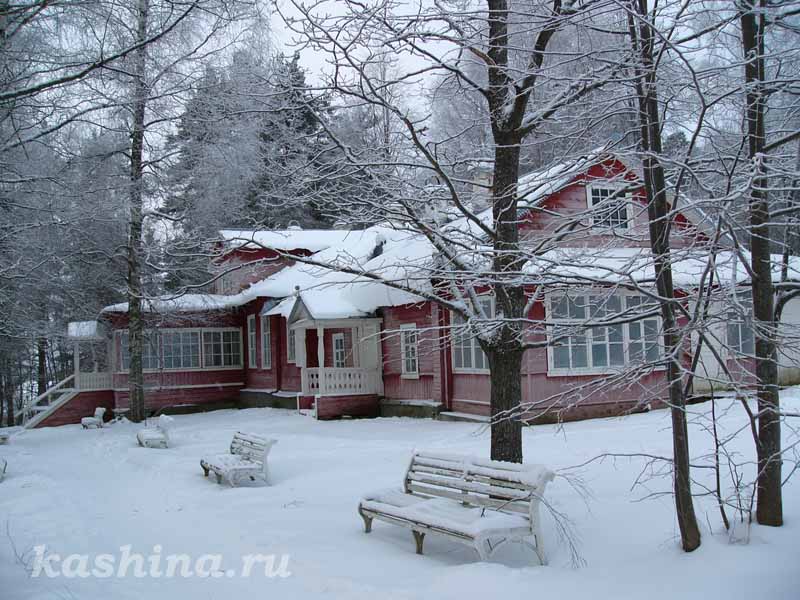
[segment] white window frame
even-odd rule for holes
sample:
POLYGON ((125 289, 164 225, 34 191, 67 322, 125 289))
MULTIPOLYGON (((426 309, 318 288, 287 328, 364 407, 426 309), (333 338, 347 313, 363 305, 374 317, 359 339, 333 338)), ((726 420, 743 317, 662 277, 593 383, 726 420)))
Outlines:
MULTIPOLYGON (((487 374, 490 372, 487 359, 484 354, 484 362, 486 362, 486 368, 464 367, 457 367, 455 357, 455 347, 456 341, 452 329, 450 338, 451 346, 451 362, 454 374, 487 374)), ((470 335, 469 339, 470 343, 471 363, 473 365, 477 364, 475 358, 477 352, 484 352, 477 340, 475 335, 470 335)), ((478 297, 480 301, 488 298, 490 313, 489 318, 493 318, 496 312, 495 298, 493 294, 483 294, 478 297)), ((460 317, 457 313, 451 312, 451 327, 456 319, 460 317)))
POLYGON ((292 364, 296 363, 296 336, 294 331, 290 327, 290 323, 287 317, 286 323, 287 345, 287 362, 292 364))
POLYGON ((244 336, 241 328, 231 327, 226 328, 202 328, 201 332, 202 354, 202 363, 204 371, 241 370, 244 366, 243 361, 243 338, 244 336), (239 332, 239 365, 228 365, 216 366, 212 365, 206 366, 205 335, 207 333, 217 333, 221 334, 228 331, 235 331, 239 332))
POLYGON ((725 337, 727 353, 732 357, 745 357, 754 356, 756 339, 754 324, 752 297, 749 290, 739 290, 735 292, 735 298, 732 297, 729 302, 735 303, 736 306, 728 305, 726 309, 725 332, 725 337), (744 351, 744 346, 743 341, 745 332, 750 339, 752 347, 752 352, 748 353, 744 351), (734 345, 733 340, 731 340, 731 327, 736 327, 738 331, 738 344, 734 345), (747 313, 744 317, 742 314, 742 308, 747 313))
MULTIPOLYGON (((156 329, 144 329, 143 334, 144 338, 143 343, 148 344, 147 336, 152 336, 152 332, 157 332, 157 362, 158 366, 154 368, 143 368, 143 372, 150 373, 161 371, 163 366, 163 360, 160 331, 156 329)), ((118 363, 116 366, 118 373, 128 373, 130 369, 124 367, 124 363, 122 355, 122 335, 129 335, 128 328, 115 331, 116 345, 115 357, 118 363)))
POLYGON ((586 185, 586 192, 587 206, 590 212, 591 224, 592 227, 608 231, 629 231, 632 229, 630 203, 630 197, 629 192, 619 193, 627 187, 618 183, 610 182, 599 180, 586 185), (602 203, 595 205, 593 197, 593 190, 610 190, 612 195, 617 194, 617 198, 620 200, 625 211, 625 225, 610 225, 599 222, 596 218, 596 206, 600 206, 602 203))
POLYGON ((203 351, 202 328, 169 328, 165 329, 159 330, 159 334, 161 350, 161 362, 164 371, 172 372, 201 371, 203 370, 203 351), (163 335, 166 333, 168 334, 175 333, 197 333, 199 340, 199 350, 198 355, 199 359, 199 363, 198 367, 174 368, 167 368, 165 360, 163 335))
POLYGON ((265 370, 270 370, 272 367, 271 335, 270 318, 267 316, 260 316, 260 332, 261 354, 261 368, 265 370))
MULTIPOLYGON (((582 325, 591 321, 588 316, 582 320, 578 319, 553 319, 553 305, 555 301, 565 296, 576 297, 582 296, 587 298, 593 295, 608 298, 608 291, 600 289, 577 289, 569 293, 551 293, 546 296, 546 319, 548 323, 547 368, 547 375, 551 377, 564 377, 586 375, 605 375, 618 373, 632 365, 630 354, 631 339, 630 334, 630 323, 622 324, 622 341, 623 361, 622 365, 612 365, 597 367, 592 366, 592 325, 582 325), (554 367, 554 352, 552 327, 559 322, 569 325, 571 323, 575 326, 577 335, 582 331, 586 338, 587 360, 587 367, 574 368, 554 367)), ((640 326, 644 337, 644 321, 649 320, 656 320, 656 342, 658 346, 659 355, 663 355, 663 341, 661 333, 663 326, 660 314, 636 321, 640 326)), ((646 299, 647 295, 631 291, 616 291, 613 295, 620 296, 622 304, 622 310, 627 310, 627 298, 639 296, 646 299)), ((664 369, 664 365, 653 365, 653 370, 660 371, 664 369)), ((606 346, 608 347, 608 334, 606 334, 606 346)))
MULTIPOLYGON (((159 368, 143 370, 148 373, 164 371, 169 372, 183 372, 229 370, 243 369, 243 337, 241 329, 236 327, 216 328, 195 328, 177 328, 149 329, 145 331, 156 331, 158 335, 159 368), (166 368, 164 362, 163 343, 162 334, 175 332, 198 332, 200 343, 200 367, 166 368), (204 332, 239 331, 239 350, 240 362, 239 366, 211 367, 205 367, 204 332)), ((130 369, 123 369, 122 356, 121 336, 128 333, 128 329, 122 329, 114 331, 116 341, 114 354, 115 362, 115 373, 128 373, 130 369)))
POLYGON ((258 365, 257 354, 257 339, 258 331, 256 325, 256 317, 254 314, 247 317, 247 336, 248 358, 248 369, 256 369, 258 365))
POLYGON ((407 323, 399 325, 400 333, 401 372, 401 377, 407 379, 419 379, 419 333, 417 329, 416 323, 407 323), (413 350, 413 361, 415 368, 413 371, 407 369, 407 363, 409 359, 406 354, 409 347, 407 337, 407 332, 413 332, 414 341, 412 346, 413 350))
POLYGON ((333 368, 346 368, 347 356, 346 342, 344 333, 336 333, 332 335, 332 362, 333 368), (341 340, 341 356, 339 356, 340 349, 337 348, 337 342, 341 340))

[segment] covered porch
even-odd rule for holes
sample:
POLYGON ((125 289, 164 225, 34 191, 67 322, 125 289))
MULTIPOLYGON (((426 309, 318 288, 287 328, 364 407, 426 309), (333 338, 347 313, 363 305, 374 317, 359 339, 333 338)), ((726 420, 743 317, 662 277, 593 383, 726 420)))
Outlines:
POLYGON ((315 397, 357 396, 361 395, 376 396, 383 395, 383 385, 381 368, 380 319, 368 318, 333 319, 315 319, 307 317, 289 322, 289 329, 294 338, 296 364, 301 369, 301 395, 315 397))

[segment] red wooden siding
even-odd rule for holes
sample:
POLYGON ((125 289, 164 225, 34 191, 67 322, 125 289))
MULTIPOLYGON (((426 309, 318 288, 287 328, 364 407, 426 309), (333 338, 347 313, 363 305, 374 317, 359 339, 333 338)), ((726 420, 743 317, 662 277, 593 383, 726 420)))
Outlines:
POLYGON ((429 302, 423 302, 404 306, 388 307, 383 310, 383 326, 382 341, 384 396, 389 399, 400 400, 425 400, 442 401, 442 366, 441 355, 443 348, 439 327, 439 306, 429 302), (415 323, 418 334, 418 379, 402 377, 402 362, 400 332, 401 325, 415 323))
MULTIPOLYGON (((617 182, 635 180, 636 176, 622 163, 616 160, 608 160, 600 164, 592 166, 585 175, 577 176, 572 183, 547 198, 541 208, 530 212, 520 226, 523 239, 535 240, 549 235, 559 228, 574 221, 577 215, 586 213, 588 209, 587 184, 602 184, 603 180, 613 179, 617 182)), ((589 217, 583 219, 585 227, 565 236, 558 244, 567 247, 617 246, 622 247, 649 247, 648 220, 646 206, 642 189, 631 194, 633 201, 628 204, 628 214, 631 224, 624 237, 610 233, 595 232, 589 229, 589 217)), ((699 232, 680 214, 676 220, 671 241, 673 247, 681 247, 691 244, 697 237, 699 232)))
POLYGON ((328 419, 337 418, 343 416, 354 416, 373 417, 378 416, 379 410, 379 406, 378 397, 374 395, 360 395, 356 396, 345 396, 323 397, 317 400, 317 419, 328 419))
POLYGON ((245 372, 245 381, 247 389, 277 390, 280 386, 279 375, 281 370, 277 354, 278 338, 276 321, 283 320, 279 317, 260 316, 259 313, 267 299, 259 299, 250 303, 244 308, 242 316, 242 324, 244 335, 245 354, 244 358, 245 372), (262 331, 262 321, 269 321, 270 327, 271 365, 269 369, 262 368, 263 356, 261 335, 262 331), (253 370, 249 366, 248 319, 250 315, 255 315, 256 335, 256 366, 253 370))
POLYGON ((113 392, 108 391, 93 391, 81 392, 62 406, 51 415, 39 423, 36 427, 48 427, 80 423, 82 417, 92 416, 97 407, 106 407, 106 412, 104 416, 106 421, 113 417, 112 408, 114 408, 114 401, 113 392))

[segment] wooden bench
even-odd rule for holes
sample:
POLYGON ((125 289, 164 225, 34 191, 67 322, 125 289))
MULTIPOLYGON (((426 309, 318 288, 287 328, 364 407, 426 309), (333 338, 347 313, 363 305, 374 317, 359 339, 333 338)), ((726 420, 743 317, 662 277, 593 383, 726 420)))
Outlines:
POLYGON ((214 472, 218 483, 226 481, 233 487, 243 483, 268 485, 268 463, 267 458, 271 447, 275 444, 276 440, 249 433, 237 432, 234 436, 230 448, 230 453, 203 458, 200 463, 206 477, 210 472, 214 472))
POLYGON ((103 428, 103 421, 106 410, 104 407, 99 407, 95 409, 94 416, 89 417, 85 417, 81 419, 81 424, 84 429, 95 428, 103 428))
POLYGON ((137 431, 137 440, 140 446, 147 448, 161 448, 165 449, 169 447, 170 440, 169 431, 174 421, 172 417, 163 414, 159 416, 156 427, 151 427, 137 431))
POLYGON ((422 554, 424 537, 428 533, 435 533, 474 547, 482 560, 486 560, 502 544, 512 541, 524 543, 535 551, 541 564, 546 563, 540 527, 539 506, 547 484, 553 479, 555 473, 540 465, 508 463, 451 454, 418 451, 413 453, 401 490, 392 489, 368 495, 360 501, 358 511, 364 521, 366 534, 371 531, 372 521, 376 519, 411 529, 416 543, 416 554, 422 554))

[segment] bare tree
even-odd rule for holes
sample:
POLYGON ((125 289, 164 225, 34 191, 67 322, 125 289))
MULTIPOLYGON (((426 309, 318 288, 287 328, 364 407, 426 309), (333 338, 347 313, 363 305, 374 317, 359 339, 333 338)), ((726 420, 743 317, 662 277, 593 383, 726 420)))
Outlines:
POLYGON ((770 209, 767 193, 768 185, 765 164, 765 108, 766 100, 764 54, 765 50, 766 2, 746 0, 740 3, 742 44, 745 62, 744 75, 746 100, 745 137, 750 164, 753 173, 749 193, 751 266, 753 274, 752 296, 756 338, 755 348, 756 374, 758 389, 758 460, 759 472, 757 510, 756 514, 759 524, 782 526, 781 429, 777 368, 775 305, 771 258, 770 209))
MULTIPOLYGON (((386 191, 378 209, 374 200, 352 203, 352 216, 372 211, 421 233, 441 255, 443 267, 430 274, 442 286, 428 297, 459 316, 465 328, 477 337, 490 369, 492 428, 491 456, 497 460, 522 461, 521 421, 515 415, 522 396, 520 373, 523 353, 531 345, 523 330, 532 301, 520 276, 530 251, 521 247, 518 229, 520 158, 523 142, 563 109, 577 102, 615 77, 613 72, 601 75, 588 65, 579 79, 560 83, 556 57, 550 65, 548 49, 553 37, 566 26, 578 29, 591 18, 580 1, 533 2, 521 7, 503 0, 489 0, 483 7, 461 2, 441 2, 416 12, 383 1, 367 7, 357 2, 341 2, 337 17, 325 13, 327 3, 293 4, 301 19, 284 14, 285 21, 313 50, 326 54, 334 69, 320 89, 372 106, 395 117, 415 154, 412 160, 398 160, 394 174, 406 181, 415 178, 420 183, 405 187, 396 179, 380 181, 386 191), (396 100, 412 89, 421 74, 449 79, 482 98, 484 120, 492 136, 490 156, 475 157, 491 167, 493 177, 489 215, 473 212, 465 191, 470 187, 460 171, 438 154, 435 142, 427 138, 428 120, 396 100), (368 68, 380 55, 395 54, 414 56, 421 66, 405 67, 396 73, 390 85, 368 68), (459 230, 430 224, 430 209, 445 200, 468 226, 459 230), (551 98, 536 104, 531 103, 536 90, 548 89, 551 98), (494 302, 490 308, 478 298, 485 289, 493 291, 494 302), (483 81, 473 78, 476 63, 485 75, 483 81)), ((368 160, 353 154, 345 142, 337 140, 338 149, 345 151, 351 163, 365 167, 386 162, 378 155, 368 160)), ((325 125, 335 139, 333 127, 325 125)), ((405 287, 400 281, 390 285, 405 287)))
POLYGON ((638 61, 634 63, 635 85, 639 109, 645 190, 647 195, 650 245, 654 262, 656 283, 661 309, 665 353, 668 358, 666 371, 669 393, 669 403, 672 416, 674 496, 683 549, 689 553, 700 546, 700 534, 694 511, 691 491, 690 460, 685 397, 683 386, 683 369, 681 363, 681 343, 675 311, 676 296, 673 281, 670 247, 671 213, 667 200, 667 185, 664 169, 659 159, 663 151, 656 65, 654 61, 655 27, 655 12, 649 12, 647 0, 633 0, 628 18, 631 42, 638 61))

